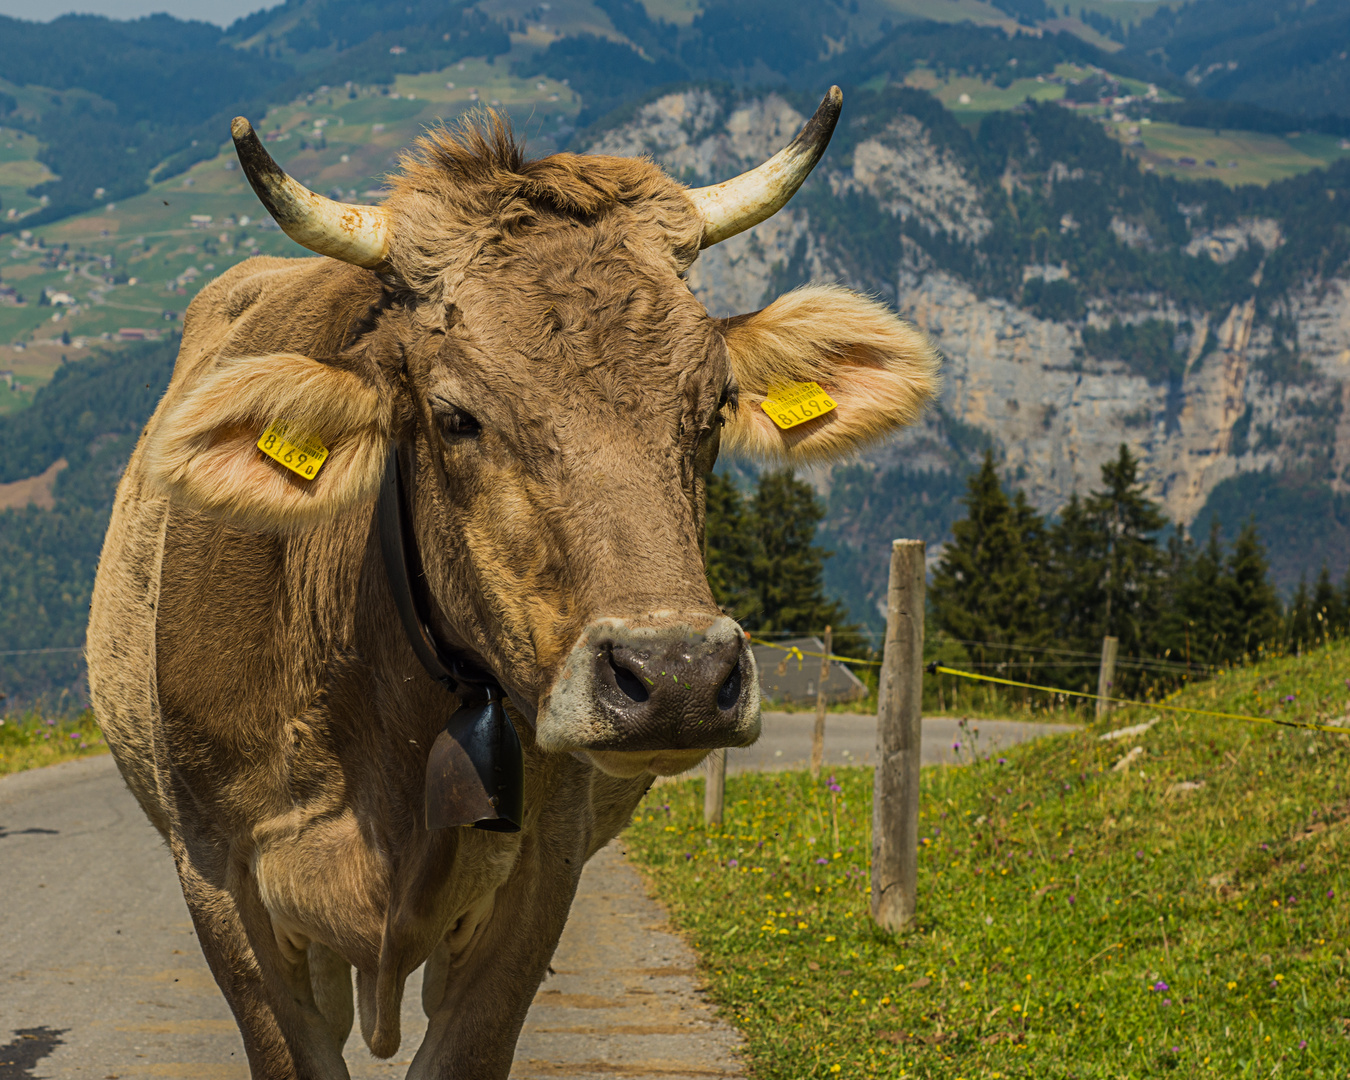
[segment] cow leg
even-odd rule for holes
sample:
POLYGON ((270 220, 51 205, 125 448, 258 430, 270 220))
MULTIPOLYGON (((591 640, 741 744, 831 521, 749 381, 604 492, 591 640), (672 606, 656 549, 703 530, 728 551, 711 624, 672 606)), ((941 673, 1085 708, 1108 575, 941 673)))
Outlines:
MULTIPOLYGON (((195 826, 175 812, 170 842, 184 895, 205 957, 237 1020, 254 1080, 349 1080, 342 1052, 346 1032, 340 1032, 344 1016, 333 963, 322 947, 313 951, 320 964, 312 974, 308 941, 287 942, 284 952, 249 871, 232 860, 228 840, 212 834, 197 814, 195 826)), ((345 1016, 350 1029, 351 1008, 349 995, 345 1016)))
POLYGON ((315 1004, 325 1020, 340 1052, 351 1032, 354 1022, 354 1002, 351 965, 335 952, 319 942, 311 942, 307 949, 309 973, 315 1004))
POLYGON ((585 855, 579 837, 536 838, 525 846, 509 881, 497 891, 493 913, 456 957, 436 950, 423 976, 444 984, 424 989, 423 1002, 429 1014, 428 1030, 408 1072, 407 1080, 507 1080, 521 1027, 561 935, 575 893, 585 855), (575 850, 566 853, 566 839, 574 839, 575 850))

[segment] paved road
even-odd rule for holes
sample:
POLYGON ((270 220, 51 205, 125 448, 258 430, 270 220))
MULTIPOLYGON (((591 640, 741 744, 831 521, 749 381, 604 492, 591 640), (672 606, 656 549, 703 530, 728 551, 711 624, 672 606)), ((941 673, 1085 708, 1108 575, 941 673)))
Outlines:
MULTIPOLYGON (((970 762, 975 754, 986 754, 1038 736, 1076 730, 1073 725, 936 717, 922 720, 922 760, 924 765, 970 762)), ((814 725, 814 712, 764 712, 762 738, 752 747, 727 752, 729 773, 759 770, 800 769, 809 766, 811 736, 814 725)), ((875 765, 876 716, 863 714, 827 713, 824 764, 829 765, 875 765)))
MULTIPOLYGON (((0 779, 0 1079, 169 1077, 240 1080, 247 1077, 239 1035, 200 954, 168 853, 125 789, 110 757, 102 756, 0 779)), ((739 1077, 738 1036, 701 998, 695 957, 670 930, 659 907, 647 898, 636 875, 613 844, 588 866, 550 977, 539 992, 519 1043, 513 1077, 611 1080, 615 1077, 739 1077)), ((732 769, 790 767, 809 756, 810 714, 767 714, 764 742, 732 756, 732 769)), ((389 1063, 374 1060, 354 1035, 346 1057, 355 1079, 402 1076, 424 1029, 417 974, 405 995, 404 1047, 389 1063)), ((874 719, 830 717, 826 759, 829 764, 867 763, 874 719)), ((945 721, 925 726, 925 760, 945 760, 974 736, 945 721)), ((980 745, 1005 745, 1048 729, 1031 725, 1011 727, 980 722, 980 745)))

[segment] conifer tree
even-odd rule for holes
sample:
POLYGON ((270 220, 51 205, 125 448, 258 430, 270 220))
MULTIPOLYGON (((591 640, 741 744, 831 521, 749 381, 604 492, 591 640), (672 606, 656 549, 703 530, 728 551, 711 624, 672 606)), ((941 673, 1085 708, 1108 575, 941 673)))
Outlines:
POLYGON ((1181 622, 1181 635, 1173 628, 1167 636, 1167 648, 1188 662, 1206 665, 1220 664, 1231 657, 1229 637, 1235 622, 1231 608, 1233 597, 1231 577, 1225 562, 1221 538, 1221 524, 1217 517, 1212 520, 1208 541, 1186 564, 1174 570, 1178 579, 1173 592, 1173 604, 1162 613, 1169 624, 1175 621, 1181 622))
POLYGON ((758 601, 751 584, 756 548, 755 538, 750 529, 743 495, 728 478, 713 472, 706 477, 705 559, 709 585, 719 606, 733 618, 740 621, 756 609, 758 601))
POLYGON ((936 569, 929 593, 938 627, 959 640, 974 642, 967 650, 982 661, 988 654, 999 660, 1009 659, 1007 653, 996 650, 991 654, 980 642, 1039 644, 1046 635, 1037 568, 1031 555, 1043 545, 1044 524, 1022 495, 1011 501, 1001 486, 991 452, 986 452, 981 469, 968 479, 967 516, 953 525, 953 541, 947 545, 936 569))
POLYGON ((750 631, 818 633, 827 625, 834 629, 836 653, 864 656, 869 649, 843 605, 826 597, 822 575, 824 561, 831 553, 813 543, 824 509, 811 487, 786 471, 761 473, 753 496, 746 499, 726 477, 712 473, 706 483, 707 515, 705 526, 706 562, 710 587, 720 607, 750 631))
POLYGON ((1315 582, 1311 601, 1313 628, 1317 637, 1324 641, 1340 636, 1340 630, 1343 620, 1343 610, 1341 606, 1341 597, 1331 581, 1328 569, 1324 562, 1315 582))
POLYGON ((848 615, 839 603, 826 598, 822 581, 823 563, 831 553, 813 543, 817 526, 824 516, 824 508, 809 485, 797 479, 790 470, 762 473, 749 508, 751 528, 756 539, 750 585, 759 603, 746 624, 754 629, 820 632, 826 624, 842 630, 848 615))
POLYGON ((1249 521, 1236 538, 1228 563, 1229 610, 1230 624, 1227 634, 1230 642, 1230 659, 1236 660, 1256 655, 1277 645, 1280 634, 1280 606, 1278 597, 1269 578, 1269 562, 1253 521, 1249 521))
POLYGON ((1086 503, 1087 513, 1098 529, 1101 554, 1103 611, 1102 622, 1104 633, 1119 638, 1121 653, 1137 655, 1145 651, 1157 613, 1158 587, 1164 562, 1157 535, 1168 523, 1156 504, 1144 496, 1144 485, 1138 478, 1138 462, 1122 442, 1117 459, 1102 466, 1103 490, 1093 493, 1086 503))
POLYGON ((1312 644, 1313 636, 1311 601, 1305 577, 1301 577, 1290 606, 1286 620, 1285 633, 1286 647, 1291 654, 1300 654, 1312 644))

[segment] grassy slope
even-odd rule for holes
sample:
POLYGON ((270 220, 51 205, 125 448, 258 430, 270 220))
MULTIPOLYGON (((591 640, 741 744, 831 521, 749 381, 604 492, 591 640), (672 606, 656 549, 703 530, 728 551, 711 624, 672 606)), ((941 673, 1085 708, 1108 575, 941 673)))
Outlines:
MULTIPOLYGON (((629 850, 703 957, 713 995, 747 1035, 756 1076, 1032 1077, 1269 1076, 1343 1077, 1350 1066, 1346 855, 1350 849, 1350 737, 1208 719, 1167 717, 1137 741, 1100 742, 1092 731, 1042 740, 967 767, 924 770, 918 915, 913 927, 896 936, 878 931, 868 918, 871 775, 861 770, 837 771, 839 792, 802 774, 734 777, 728 783, 728 821, 719 832, 701 824, 702 782, 686 781, 653 790, 626 836, 629 850), (1135 744, 1144 750, 1127 772, 1111 768, 1135 744)), ((1350 704, 1350 645, 1340 644, 1301 658, 1269 662, 1187 690, 1177 703, 1306 719, 1340 717, 1350 704)), ((1157 715, 1138 708, 1114 714, 1111 725, 1128 725, 1157 715)))
POLYGON ((74 718, 51 717, 36 711, 21 715, 0 716, 0 776, 28 769, 107 752, 107 747, 91 712, 87 711, 74 718))

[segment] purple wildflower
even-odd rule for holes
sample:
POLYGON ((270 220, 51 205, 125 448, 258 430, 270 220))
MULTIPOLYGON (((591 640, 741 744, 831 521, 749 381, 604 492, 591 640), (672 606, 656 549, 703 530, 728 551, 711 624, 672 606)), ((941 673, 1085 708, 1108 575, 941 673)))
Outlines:
POLYGON ((739 866, 738 860, 733 858, 728 861, 727 866, 730 868, 735 868, 739 866))
POLYGON ((1164 992, 1169 990, 1170 988, 1167 982, 1159 981, 1154 984, 1152 989, 1156 992, 1164 992))
POLYGON ((829 861, 827 858, 822 857, 818 857, 814 862, 818 865, 828 865, 829 861))
POLYGON ((961 748, 961 742, 953 742, 953 750, 958 752, 961 748))
POLYGON ((1302 1050, 1306 1049, 1308 1044, 1306 1040, 1300 1040, 1298 1049, 1302 1050))
POLYGON ((1171 1000, 1165 998, 1162 1002, 1163 1006, 1167 1007, 1171 1005, 1171 1000))

